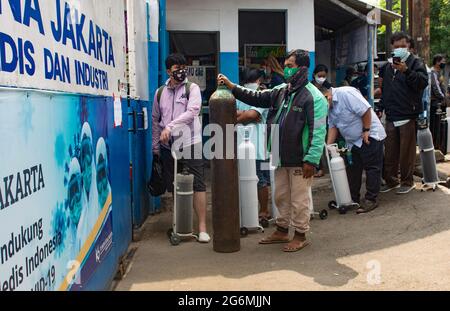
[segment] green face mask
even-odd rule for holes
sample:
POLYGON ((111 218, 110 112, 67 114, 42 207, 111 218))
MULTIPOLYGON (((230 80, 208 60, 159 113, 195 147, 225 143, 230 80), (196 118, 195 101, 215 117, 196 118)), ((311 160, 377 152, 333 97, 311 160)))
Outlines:
POLYGON ((298 72, 300 68, 299 67, 295 68, 293 68, 285 67, 284 70, 284 76, 286 80, 288 80, 298 72))

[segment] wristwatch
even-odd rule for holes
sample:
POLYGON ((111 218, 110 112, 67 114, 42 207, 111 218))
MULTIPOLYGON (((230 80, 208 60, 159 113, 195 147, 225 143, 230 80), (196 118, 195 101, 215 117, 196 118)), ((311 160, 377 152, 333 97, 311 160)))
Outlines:
POLYGON ((365 132, 369 132, 370 130, 370 128, 363 128, 363 134, 365 132))

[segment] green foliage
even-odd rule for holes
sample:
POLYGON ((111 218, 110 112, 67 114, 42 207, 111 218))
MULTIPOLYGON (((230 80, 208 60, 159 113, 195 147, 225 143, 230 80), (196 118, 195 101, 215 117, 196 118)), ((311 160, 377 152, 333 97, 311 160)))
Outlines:
MULTIPOLYGON (((450 55, 450 0, 430 0, 430 40, 431 56, 439 53, 443 54, 450 55)), ((384 39, 385 37, 386 27, 383 25, 378 28, 378 46, 379 50, 385 50, 385 43, 384 39)), ((401 0, 393 0, 393 11, 397 13, 401 13, 401 0)), ((399 20, 393 23, 393 32, 401 30, 401 22, 399 20)), ((386 8, 386 0, 381 0, 379 5, 383 8, 386 8)))
POLYGON ((430 34, 431 56, 439 53, 449 55, 450 53, 450 0, 431 0, 430 25, 430 34))

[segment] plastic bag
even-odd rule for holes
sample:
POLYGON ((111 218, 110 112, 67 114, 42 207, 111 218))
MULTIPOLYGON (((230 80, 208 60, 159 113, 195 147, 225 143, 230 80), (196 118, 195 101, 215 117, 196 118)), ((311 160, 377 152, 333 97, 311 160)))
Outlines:
POLYGON ((159 196, 165 193, 166 191, 166 186, 164 182, 163 175, 163 167, 162 162, 159 156, 154 156, 152 164, 152 173, 150 181, 148 183, 148 188, 151 195, 155 197, 159 196))

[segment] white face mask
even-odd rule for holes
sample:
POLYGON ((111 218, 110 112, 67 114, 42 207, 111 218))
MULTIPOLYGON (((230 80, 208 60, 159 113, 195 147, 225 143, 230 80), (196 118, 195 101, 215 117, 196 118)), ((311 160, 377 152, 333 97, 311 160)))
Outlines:
POLYGON ((320 85, 322 85, 326 80, 326 78, 325 77, 321 77, 315 76, 315 81, 320 85))
POLYGON ((247 83, 249 84, 245 84, 244 86, 249 89, 253 90, 257 90, 259 88, 259 84, 257 83, 247 83))

